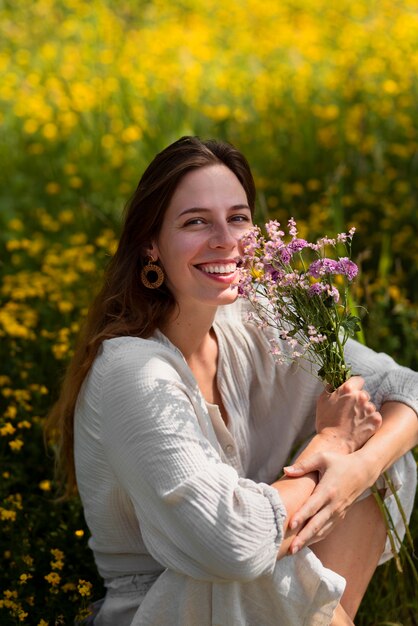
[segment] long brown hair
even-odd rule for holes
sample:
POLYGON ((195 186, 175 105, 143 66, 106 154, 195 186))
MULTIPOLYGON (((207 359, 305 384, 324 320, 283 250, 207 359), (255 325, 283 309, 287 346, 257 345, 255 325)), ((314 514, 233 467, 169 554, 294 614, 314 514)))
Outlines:
POLYGON ((224 164, 236 175, 245 190, 250 209, 254 212, 255 200, 255 185, 248 162, 242 154, 230 144, 213 140, 203 141, 196 137, 182 137, 158 154, 145 171, 131 200, 125 209, 124 224, 117 250, 106 270, 103 284, 90 309, 73 356, 66 373, 59 398, 48 416, 46 427, 47 437, 55 443, 60 477, 66 484, 66 494, 69 495, 76 490, 76 483, 73 450, 74 428, 74 413, 81 386, 95 358, 102 341, 121 336, 149 337, 171 314, 176 304, 170 291, 164 283, 159 289, 147 289, 140 280, 140 273, 146 261, 147 249, 160 232, 165 213, 178 184, 187 172, 202 167, 219 164, 224 164))

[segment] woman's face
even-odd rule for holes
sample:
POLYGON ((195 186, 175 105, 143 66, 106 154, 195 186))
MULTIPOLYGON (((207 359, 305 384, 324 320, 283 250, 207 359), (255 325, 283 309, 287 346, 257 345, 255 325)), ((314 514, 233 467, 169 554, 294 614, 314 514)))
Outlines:
POLYGON ((167 284, 181 309, 189 305, 196 306, 198 302, 214 306, 233 302, 237 295, 236 285, 238 278, 237 263, 239 259, 238 240, 252 225, 251 213, 245 191, 235 174, 224 165, 212 165, 189 172, 184 176, 177 188, 167 209, 160 234, 150 250, 154 258, 159 260, 164 269, 167 284))

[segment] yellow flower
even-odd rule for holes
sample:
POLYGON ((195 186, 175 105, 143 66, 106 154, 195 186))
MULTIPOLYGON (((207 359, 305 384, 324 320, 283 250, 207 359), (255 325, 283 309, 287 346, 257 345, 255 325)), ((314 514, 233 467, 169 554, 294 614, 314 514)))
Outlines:
POLYGON ((52 123, 48 123, 43 127, 42 132, 42 134, 48 139, 54 139, 57 137, 58 133, 58 129, 56 125, 52 123))
POLYGON ((142 132, 140 128, 136 126, 129 126, 122 131, 121 138, 123 142, 128 143, 134 142, 138 140, 142 137, 142 132))
POLYGON ((42 619, 38 622, 37 626, 49 626, 49 622, 48 622, 43 619, 42 619))
POLYGON ((69 181, 69 183, 70 187, 74 189, 78 189, 82 187, 83 185, 83 181, 81 177, 76 176, 72 176, 69 181))
POLYGON ((22 584, 26 584, 27 581, 33 577, 31 574, 28 574, 25 573, 21 574, 19 580, 21 585, 22 584))
POLYGON ((69 224, 74 222, 74 214, 72 211, 68 210, 64 210, 59 213, 58 218, 61 223, 65 224, 69 224))
POLYGON ((16 521, 16 511, 4 509, 5 508, 0 507, 0 519, 3 521, 12 521, 12 522, 16 521))
POLYGON ((51 549, 51 553, 54 557, 55 560, 51 561, 51 565, 52 569, 56 569, 60 570, 63 568, 64 564, 64 554, 61 550, 57 549, 51 549))
POLYGON ((17 408, 14 404, 8 406, 4 414, 4 417, 11 419, 13 419, 16 417, 17 413, 17 408))
POLYGON ((76 530, 74 534, 79 538, 83 537, 84 535, 84 530, 80 529, 78 530, 76 530))
POLYGON ((48 195, 54 195, 58 194, 61 190, 59 183, 50 181, 52 182, 47 183, 45 190, 48 195))
POLYGON ((9 221, 8 225, 11 230, 20 231, 24 230, 24 226, 23 221, 17 218, 14 218, 9 221))
POLYGON ((33 558, 29 555, 25 555, 23 556, 22 557, 22 561, 29 567, 31 567, 32 566, 34 562, 33 558))
POLYGON ((60 560, 64 559, 64 553, 59 549, 51 549, 50 551, 52 555, 53 555, 55 559, 59 559, 60 560))
POLYGON ((10 422, 7 422, 4 426, 0 428, 0 435, 3 436, 12 435, 15 433, 16 429, 10 422))
POLYGON ((7 443, 9 443, 9 447, 14 451, 18 451, 23 447, 24 443, 22 440, 17 438, 17 439, 14 440, 7 443))
POLYGON ((90 582, 79 579, 77 587, 79 594, 84 597, 88 597, 91 595, 92 591, 92 585, 90 582))
POLYGON ((40 482, 38 486, 43 491, 50 491, 52 486, 52 485, 50 480, 44 480, 40 482))
POLYGON ((73 303, 68 301, 61 301, 59 302, 58 303, 58 308, 61 313, 67 313, 72 311, 74 307, 73 303))
POLYGON ((48 582, 49 582, 52 587, 54 587, 58 586, 61 580, 61 579, 60 575, 56 572, 51 572, 43 578, 48 582))

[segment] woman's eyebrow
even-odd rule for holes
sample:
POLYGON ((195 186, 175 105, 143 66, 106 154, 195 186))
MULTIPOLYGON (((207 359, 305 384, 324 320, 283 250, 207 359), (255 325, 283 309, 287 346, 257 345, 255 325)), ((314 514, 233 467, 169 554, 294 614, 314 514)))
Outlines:
MULTIPOLYGON (((212 210, 211 209, 203 207, 192 207, 187 209, 186 209, 179 214, 179 218, 180 217, 186 214, 200 212, 209 212, 212 210)), ((230 210, 237 210, 248 209, 249 211, 249 206, 246 204, 238 204, 230 207, 230 210)))

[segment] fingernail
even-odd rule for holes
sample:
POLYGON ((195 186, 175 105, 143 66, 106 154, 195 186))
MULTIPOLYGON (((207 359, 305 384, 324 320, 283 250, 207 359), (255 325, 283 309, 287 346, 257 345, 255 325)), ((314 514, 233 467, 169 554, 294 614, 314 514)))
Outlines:
POLYGON ((303 473, 303 469, 296 466, 287 466, 283 468, 283 470, 293 474, 299 474, 303 473))
POLYGON ((292 520, 291 524, 290 525, 291 530, 292 530, 296 529, 299 525, 299 521, 297 520, 292 520))
POLYGON ((291 554, 293 555, 297 553, 299 550, 299 546, 292 546, 291 550, 291 554))

